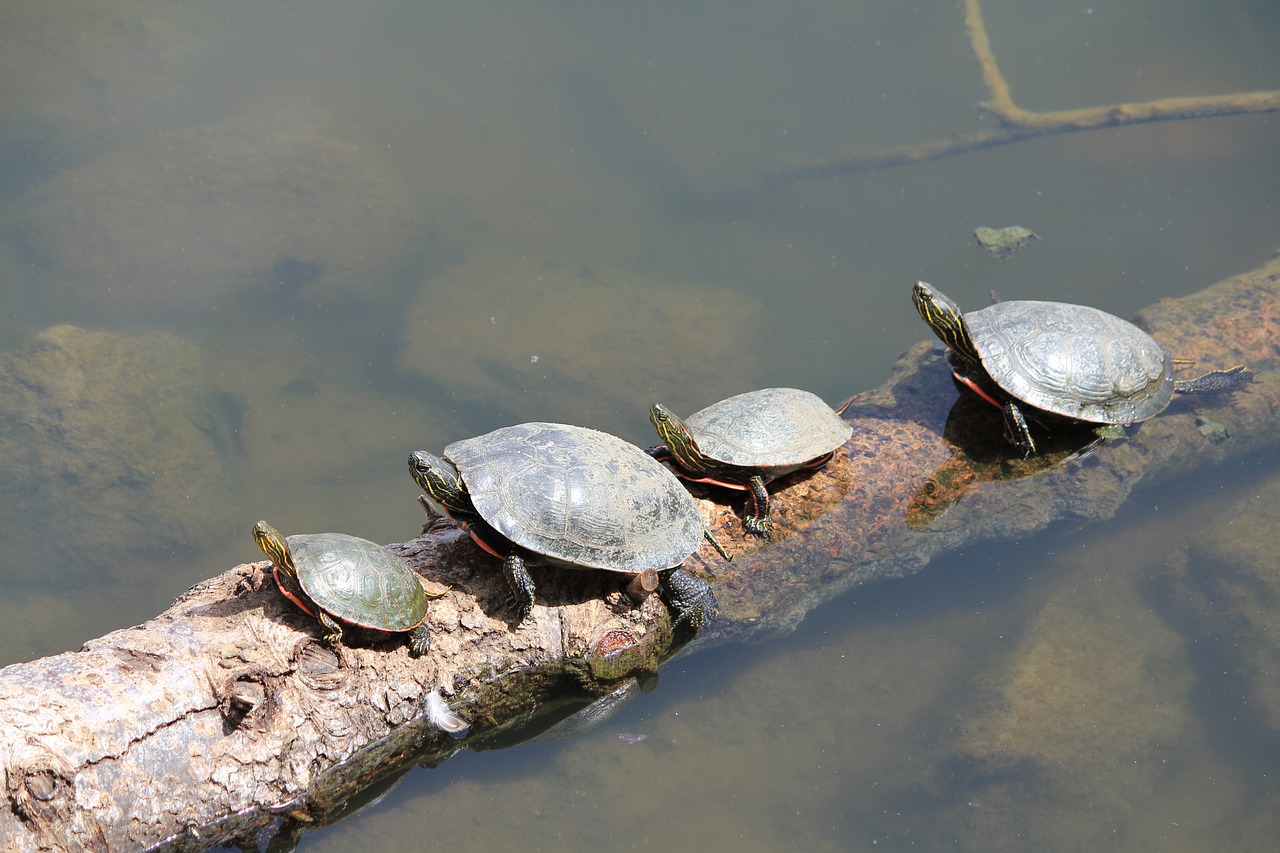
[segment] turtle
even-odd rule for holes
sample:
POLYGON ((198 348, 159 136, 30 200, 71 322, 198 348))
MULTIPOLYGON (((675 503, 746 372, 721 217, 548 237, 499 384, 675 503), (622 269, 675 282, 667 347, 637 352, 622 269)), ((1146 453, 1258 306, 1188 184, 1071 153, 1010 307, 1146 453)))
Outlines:
POLYGON ((323 642, 337 648, 345 637, 342 623, 385 632, 408 634, 410 652, 414 657, 424 655, 430 648, 430 635, 426 620, 428 595, 407 564, 383 546, 362 538, 339 533, 326 533, 284 536, 262 519, 253 526, 253 538, 272 564, 273 576, 282 594, 324 626, 323 642))
POLYGON ((536 588, 526 566, 541 563, 566 568, 605 571, 634 575, 651 568, 658 572, 663 598, 673 610, 675 626, 699 629, 714 616, 717 603, 708 584, 679 568, 706 537, 727 560, 728 555, 704 525, 697 503, 670 471, 633 444, 603 431, 558 423, 532 422, 505 427, 447 445, 439 457, 423 451, 412 452, 408 462, 411 474, 424 493, 423 501, 470 535, 482 549, 503 560, 503 574, 516 605, 518 626, 531 614, 536 588))
POLYGON ((1028 456, 1038 450, 1028 427, 1028 416, 1038 420, 1042 414, 1081 423, 1125 426, 1152 418, 1166 408, 1175 393, 1222 393, 1240 390, 1252 382, 1253 372, 1243 366, 1211 371, 1193 379, 1177 380, 1173 376, 1174 359, 1158 342, 1134 324, 1095 308, 1067 303, 1029 300, 1001 302, 963 314, 957 304, 925 281, 916 282, 912 299, 921 317, 948 348, 947 358, 956 380, 1004 412, 1004 437, 1028 456))
POLYGON ((683 421, 662 404, 656 402, 650 410, 650 420, 663 442, 649 451, 682 478, 747 491, 750 496, 744 511, 744 528, 750 533, 768 539, 773 527, 766 483, 798 470, 815 470, 827 464, 835 452, 852 435, 852 426, 841 417, 845 406, 836 411, 814 393, 793 388, 768 388, 735 395, 698 411, 683 421))

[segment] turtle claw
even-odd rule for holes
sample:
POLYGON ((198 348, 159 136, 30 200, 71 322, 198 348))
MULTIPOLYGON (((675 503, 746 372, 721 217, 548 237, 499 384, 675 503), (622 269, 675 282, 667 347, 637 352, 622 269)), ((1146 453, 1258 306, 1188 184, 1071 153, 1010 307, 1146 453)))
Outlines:
POLYGON ((772 531, 774 525, 772 519, 768 517, 760 517, 748 515, 744 518, 744 529, 749 533, 767 540, 771 538, 772 531))
POLYGON ((326 630, 321 639, 324 644, 332 649, 337 650, 342 646, 342 641, 344 632, 340 624, 331 617, 325 611, 320 611, 317 616, 318 620, 326 630))
POLYGON ((1004 436, 1007 441, 1022 450, 1024 459, 1028 458, 1037 451, 1037 447, 1031 434, 1029 426, 1020 408, 1011 399, 1003 407, 1003 422, 1004 436))
POLYGON ((770 499, 763 479, 759 474, 750 478, 747 484, 747 489, 750 497, 747 503, 744 513, 744 527, 750 533, 767 540, 771 537, 773 522, 770 516, 770 499))
POLYGON ((673 627, 678 630, 686 626, 696 632, 715 618, 718 608, 714 594, 708 584, 681 569, 670 569, 660 573, 662 584, 662 596, 673 612, 673 627))
POLYGON ((516 626, 520 625, 529 617, 534 603, 535 585, 527 570, 525 562, 520 556, 513 551, 508 556, 504 562, 503 573, 511 593, 511 598, 516 610, 516 626))

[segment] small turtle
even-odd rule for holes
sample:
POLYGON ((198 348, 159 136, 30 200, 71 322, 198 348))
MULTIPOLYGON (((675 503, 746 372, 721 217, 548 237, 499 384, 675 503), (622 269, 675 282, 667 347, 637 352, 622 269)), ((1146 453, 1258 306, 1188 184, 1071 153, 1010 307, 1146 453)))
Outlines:
POLYGON ((273 576, 282 594, 325 626, 324 643, 337 647, 345 636, 341 622, 385 632, 408 633, 410 653, 417 657, 429 651, 430 635, 426 620, 428 595, 414 573, 399 558, 384 547, 362 538, 336 533, 282 536, 270 524, 260 520, 253 527, 254 540, 272 563, 273 576))
POLYGON ((1172 357, 1160 344, 1132 323, 1091 307, 1055 302, 1031 301, 1000 302, 977 311, 962 313, 958 305, 926 282, 916 282, 912 299, 922 319, 948 347, 947 357, 956 380, 1004 411, 1005 437, 1029 455, 1037 450, 1023 409, 1080 422, 1123 426, 1149 419, 1164 410, 1175 393, 1225 393, 1245 388, 1254 374, 1242 366, 1209 372, 1191 380, 1174 380, 1172 357))
POLYGON ((797 470, 822 468, 852 433, 851 425, 815 394, 792 388, 771 388, 736 395, 705 408, 683 420, 659 403, 652 406, 649 418, 664 443, 649 452, 685 479, 749 491, 750 497, 744 512, 744 526, 749 533, 768 538, 773 526, 766 483, 797 470))
POLYGON ((569 425, 533 422, 507 427, 447 445, 440 457, 418 450, 410 455, 408 465, 428 504, 466 531, 481 548, 503 560, 503 573, 516 603, 518 623, 530 615, 536 589, 525 564, 541 562, 567 568, 606 571, 634 575, 650 568, 658 570, 664 598, 674 612, 674 623, 698 628, 715 615, 715 599, 708 585, 679 568, 706 537, 727 557, 704 524, 696 502, 668 470, 632 444, 604 432, 569 425))

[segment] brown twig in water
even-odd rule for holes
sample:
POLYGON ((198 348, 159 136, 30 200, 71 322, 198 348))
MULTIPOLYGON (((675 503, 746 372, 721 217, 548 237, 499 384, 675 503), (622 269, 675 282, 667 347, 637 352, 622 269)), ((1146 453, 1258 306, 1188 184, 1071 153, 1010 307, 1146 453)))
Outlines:
POLYGON ((1015 104, 991 48, 981 14, 980 0, 966 0, 966 36, 978 63, 990 98, 978 106, 999 120, 999 128, 958 134, 945 139, 866 152, 852 152, 829 160, 793 166, 766 173, 758 184, 770 188, 797 182, 918 163, 1015 142, 1026 138, 1135 124, 1280 111, 1280 91, 1262 91, 1212 96, 1172 98, 1070 110, 1038 112, 1024 110, 1015 104))

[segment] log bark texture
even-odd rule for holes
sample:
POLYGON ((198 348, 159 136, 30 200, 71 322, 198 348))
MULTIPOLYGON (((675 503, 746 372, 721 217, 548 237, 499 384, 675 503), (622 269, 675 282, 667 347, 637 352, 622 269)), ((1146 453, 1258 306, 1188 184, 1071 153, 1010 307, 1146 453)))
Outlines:
MULTIPOLYGON (((239 843, 256 849, 257 835, 330 820, 357 797, 420 762, 438 763, 460 748, 525 737, 566 703, 600 695, 656 669, 686 638, 673 637, 666 607, 656 595, 634 604, 625 594, 625 576, 535 569, 540 593, 531 618, 515 627, 497 564, 449 524, 436 520, 412 541, 392 546, 429 584, 453 587, 429 606, 434 645, 427 657, 411 658, 402 638, 363 636, 336 653, 319 644, 319 626, 281 596, 257 564, 243 564, 193 587, 160 616, 87 642, 81 650, 0 669, 0 838, 6 851, 192 849, 239 843), (472 726, 466 740, 454 740, 432 727, 422 700, 437 689, 472 726)), ((701 503, 710 526, 737 557, 725 564, 706 546, 686 566, 713 584, 721 612, 685 649, 760 639, 790 631, 812 607, 862 583, 914 573, 939 553, 979 540, 1021 536, 1054 524, 1076 524, 1112 516, 1135 487, 1273 447, 1280 436, 1280 260, 1187 297, 1159 302, 1135 318, 1177 356, 1196 359, 1196 369, 1245 363, 1259 372, 1249 391, 1224 397, 1180 398, 1162 415, 1079 458, 1079 436, 1054 435, 1045 455, 1021 461, 1001 439, 998 412, 959 395, 936 348, 923 342, 901 356, 885 386, 856 396, 847 412, 855 433, 827 469, 776 484, 774 539, 766 545, 742 536, 740 495, 715 493, 701 503)))

